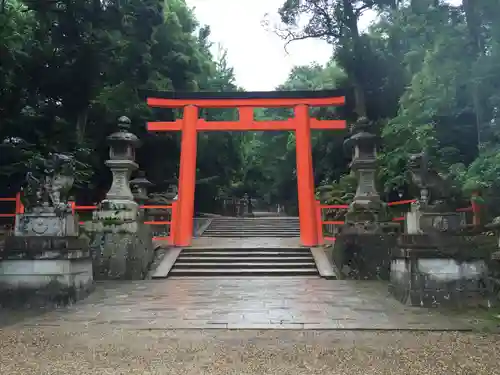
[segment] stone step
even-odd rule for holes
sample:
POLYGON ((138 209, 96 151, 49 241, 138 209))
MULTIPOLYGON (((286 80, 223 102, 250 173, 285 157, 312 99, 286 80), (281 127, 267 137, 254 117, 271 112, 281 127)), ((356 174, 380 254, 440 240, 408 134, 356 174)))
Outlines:
POLYGON ((217 219, 212 219, 212 223, 226 222, 243 223, 275 223, 280 224, 299 223, 300 221, 301 220, 295 219, 267 219, 257 218, 243 219, 239 219, 231 218, 225 219, 215 218, 217 219))
POLYGON ((265 251, 276 252, 283 252, 287 253, 292 252, 303 252, 310 253, 310 247, 294 246, 279 247, 271 246, 245 247, 244 246, 240 247, 229 246, 227 247, 188 247, 183 249, 183 253, 192 252, 197 252, 226 251, 230 251, 261 252, 265 251))
POLYGON ((256 234, 233 233, 203 233, 202 237, 207 237, 230 238, 244 238, 248 237, 277 238, 297 238, 301 235, 293 233, 288 234, 284 233, 266 233, 262 234, 254 233, 256 234))
MULTIPOLYGON (((317 279, 320 277, 317 275, 309 275, 257 275, 260 276, 264 276, 271 280, 276 279, 317 279)), ((221 275, 222 276, 216 275, 203 275, 199 276, 193 275, 183 275, 179 276, 172 276, 168 279, 178 280, 183 279, 191 279, 195 280, 206 279, 216 279, 218 278, 223 279, 227 276, 221 275)), ((231 274, 226 277, 238 277, 241 281, 241 279, 245 279, 252 280, 254 276, 250 275, 233 275, 231 274)))
POLYGON ((233 223, 227 222, 229 223, 222 223, 210 224, 209 227, 214 227, 235 228, 279 228, 283 229, 296 228, 300 228, 300 225, 296 224, 285 224, 287 225, 279 224, 251 224, 233 223))
POLYGON ((265 255, 258 257, 252 255, 246 256, 224 256, 212 256, 208 253, 207 256, 193 255, 185 255, 180 255, 177 259, 177 261, 182 262, 186 262, 190 261, 197 262, 215 262, 222 263, 226 262, 230 263, 232 262, 236 263, 243 262, 275 262, 285 260, 288 262, 309 260, 311 255, 305 254, 302 256, 288 256, 288 254, 281 256, 269 256, 265 255))
POLYGON ((204 231, 211 231, 232 232, 300 232, 300 229, 296 228, 275 228, 271 227, 263 228, 241 228, 237 227, 225 228, 220 228, 214 227, 216 228, 208 228, 204 231))
POLYGON ((265 222, 255 222, 249 221, 245 222, 235 221, 221 221, 223 222, 216 221, 212 221, 209 226, 220 225, 245 226, 278 226, 282 227, 295 226, 297 227, 301 225, 300 224, 299 222, 265 222))
POLYGON ((298 220, 259 220, 255 219, 245 220, 230 219, 226 220, 214 219, 211 222, 211 224, 223 224, 232 223, 236 224, 255 225, 268 225, 272 224, 281 225, 297 225, 301 222, 298 220))
POLYGON ((250 236, 255 237, 255 236, 259 237, 259 235, 267 235, 275 237, 278 237, 283 234, 283 235, 295 237, 297 236, 300 237, 300 231, 291 231, 287 232, 283 231, 274 231, 270 230, 262 231, 264 230, 256 231, 248 231, 240 230, 242 231, 234 230, 207 230, 203 233, 206 237, 210 237, 209 235, 215 234, 216 235, 223 235, 236 234, 239 236, 250 236))
POLYGON ((169 277, 192 277, 196 276, 205 277, 230 276, 281 276, 319 276, 319 272, 316 266, 312 252, 309 248, 295 247, 286 248, 266 247, 264 248, 228 248, 224 249, 216 248, 189 248, 183 249, 169 273, 169 277))
POLYGON ((244 223, 246 224, 240 223, 234 223, 228 222, 226 223, 213 223, 208 226, 212 227, 216 227, 233 228, 239 227, 237 228, 280 228, 284 229, 293 228, 300 228, 300 224, 271 224, 273 223, 266 224, 260 224, 244 223))
POLYGON ((301 223, 298 221, 279 221, 275 220, 273 221, 249 220, 245 221, 233 220, 226 220, 222 221, 216 220, 212 220, 210 223, 211 225, 222 224, 248 225, 279 225, 283 226, 290 225, 298 225, 301 223))
POLYGON ((235 221, 277 221, 275 222, 284 221, 297 221, 301 220, 297 217, 289 217, 285 216, 273 217, 238 217, 222 216, 220 217, 216 217, 211 220, 216 221, 230 221, 228 220, 235 221))
POLYGON ((241 222, 235 221, 215 222, 211 221, 210 226, 220 225, 243 226, 269 226, 290 227, 299 227, 301 223, 297 222, 273 222, 264 223, 258 222, 241 222))
POLYGON ((169 276, 233 276, 303 276, 307 275, 320 277, 316 268, 287 268, 283 269, 279 268, 222 268, 200 269, 189 269, 177 268, 175 267, 170 271, 169 276))
POLYGON ((211 223, 228 223, 251 224, 269 224, 274 223, 280 225, 291 225, 298 224, 301 222, 298 220, 279 220, 275 219, 271 220, 259 219, 237 219, 231 218, 229 219, 213 219, 212 218, 211 223))
POLYGON ((210 232, 247 232, 251 233, 266 232, 270 233, 273 232, 282 232, 287 233, 291 232, 295 233, 299 233, 301 231, 298 229, 290 229, 268 228, 206 228, 205 232, 209 231, 210 232))
POLYGON ((221 269, 232 268, 242 268, 249 269, 247 268, 278 269, 289 268, 296 269, 302 269, 309 268, 316 269, 314 261, 312 260, 308 262, 289 262, 284 260, 269 263, 257 262, 253 263, 243 262, 237 264, 225 262, 191 262, 183 260, 182 261, 178 260, 174 265, 174 269, 181 268, 188 268, 192 269, 197 268, 211 268, 221 269))
POLYGON ((296 233, 300 232, 300 229, 288 228, 281 229, 279 228, 271 228, 273 227, 265 228, 239 228, 235 227, 237 228, 208 228, 204 231, 207 232, 247 232, 253 233, 264 232, 286 232, 284 233, 292 232, 296 233))
POLYGON ((212 219, 212 223, 218 223, 222 222, 227 221, 235 223, 273 223, 271 222, 278 223, 297 223, 301 220, 293 218, 289 219, 273 218, 261 218, 257 217, 243 218, 225 217, 223 218, 220 217, 212 219))
POLYGON ((232 251, 220 250, 210 250, 200 251, 190 250, 185 253, 186 249, 182 251, 181 256, 190 256, 205 257, 216 256, 243 257, 245 258, 259 256, 268 256, 291 257, 307 257, 311 254, 307 252, 291 251, 287 251, 283 252, 277 251, 257 251, 253 250, 249 251, 245 251, 245 249, 241 250, 232 251))
POLYGON ((242 223, 234 223, 228 222, 226 223, 212 223, 208 226, 213 227, 217 226, 230 227, 240 227, 257 228, 261 227, 278 228, 298 228, 301 226, 297 223, 285 224, 281 223, 277 223, 273 224, 273 223, 264 224, 242 223))
POLYGON ((296 231, 296 232, 300 231, 300 228, 296 228, 284 227, 282 228, 273 226, 261 227, 257 227, 251 226, 247 227, 233 226, 210 226, 205 230, 230 231, 286 231, 296 231))
POLYGON ((300 237, 300 223, 298 217, 251 218, 221 217, 213 219, 202 235, 204 237, 233 238, 261 237, 264 238, 274 238, 278 237, 287 238, 300 237))

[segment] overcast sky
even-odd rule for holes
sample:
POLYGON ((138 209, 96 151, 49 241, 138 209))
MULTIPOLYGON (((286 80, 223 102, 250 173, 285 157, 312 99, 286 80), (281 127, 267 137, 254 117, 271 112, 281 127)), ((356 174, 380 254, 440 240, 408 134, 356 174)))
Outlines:
MULTIPOLYGON (((332 53, 331 47, 324 42, 312 39, 294 42, 287 47, 288 55, 284 48, 284 43, 279 37, 262 26, 266 13, 270 14, 275 23, 277 19, 277 11, 285 0, 186 0, 189 6, 195 7, 195 14, 200 24, 209 25, 211 29, 211 41, 224 47, 228 52, 229 64, 234 68, 237 84, 249 91, 263 91, 272 90, 277 86, 285 81, 292 67, 296 65, 303 65, 315 62, 323 64, 328 61, 332 53)), ((367 27, 373 19, 373 14, 366 14, 361 21, 361 29, 367 27)), ((455 4, 461 0, 449 0, 455 4)))

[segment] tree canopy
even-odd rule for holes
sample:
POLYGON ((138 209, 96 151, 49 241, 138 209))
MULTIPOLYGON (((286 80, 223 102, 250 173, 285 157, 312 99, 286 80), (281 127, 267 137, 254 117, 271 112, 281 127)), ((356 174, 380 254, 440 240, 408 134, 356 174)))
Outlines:
MULTIPOLYGON (((132 119, 133 131, 145 142, 138 154, 139 164, 159 190, 174 182, 179 160, 179 134, 148 134, 145 129, 145 122, 154 118, 170 120, 174 114, 170 111, 152 111, 146 105, 142 92, 146 90, 162 90, 185 91, 193 90, 232 91, 237 90, 232 69, 227 63, 225 52, 221 50, 218 56, 211 56, 210 28, 198 24, 192 11, 183 0, 164 1, 160 0, 67 0, 35 1, 5 0, 0 13, 0 139, 5 140, 1 146, 0 171, 0 196, 11 195, 19 190, 31 161, 51 151, 74 153, 80 162, 78 199, 93 201, 101 199, 109 183, 109 172, 103 163, 107 155, 106 136, 115 131, 118 117, 125 115, 132 119)), ((226 133, 201 136, 199 145, 203 158, 199 163, 198 177, 201 183, 208 177, 217 176, 208 189, 202 186, 198 192, 210 197, 229 184, 240 166, 239 139, 226 133)), ((229 114, 215 111, 204 115, 223 118, 229 114)))
MULTIPOLYGON (((381 136, 380 172, 379 177, 380 189, 387 199, 396 199, 399 194, 407 195, 409 178, 406 168, 408 154, 426 148, 430 150, 434 167, 443 172, 450 173, 463 188, 465 197, 474 189, 481 189, 491 200, 498 195, 499 184, 496 159, 498 155, 498 82, 500 75, 498 64, 500 6, 496 0, 465 0, 457 5, 438 0, 403 1, 399 0, 356 1, 340 0, 285 0, 279 12, 282 23, 277 32, 289 42, 306 38, 322 38, 332 45, 332 62, 326 67, 313 66, 296 68, 285 85, 298 81, 295 72, 301 71, 307 87, 318 81, 354 88, 354 111, 345 117, 352 121, 357 117, 367 116, 373 125, 373 131, 381 136), (366 30, 360 30, 360 18, 368 9, 377 15, 376 21, 366 30), (334 64, 344 75, 337 74, 333 82, 324 76, 334 64)), ((336 183, 331 189, 342 191, 348 186, 342 164, 329 158, 329 175, 336 183)), ((317 185, 322 181, 321 163, 325 161, 324 150, 315 165, 317 185)), ((335 138, 328 142, 325 149, 336 147, 335 138)), ((318 139, 330 136, 324 133, 318 139)))

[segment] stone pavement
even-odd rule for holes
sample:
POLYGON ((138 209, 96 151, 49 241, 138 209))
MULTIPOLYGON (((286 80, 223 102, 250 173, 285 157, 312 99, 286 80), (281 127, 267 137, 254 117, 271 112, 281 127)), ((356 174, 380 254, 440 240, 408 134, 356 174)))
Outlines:
POLYGON ((229 238, 207 237, 193 238, 191 249, 192 248, 215 248, 219 249, 230 248, 289 248, 300 247, 300 238, 286 238, 272 237, 260 238, 256 237, 240 238, 229 238))
POLYGON ((208 279, 170 279, 158 281, 124 282, 99 284, 95 293, 91 297, 72 306, 0 328, 0 374, 19 375, 155 374, 196 375, 318 375, 418 374, 423 375, 500 375, 498 356, 500 349, 500 336, 456 331, 379 331, 348 330, 357 328, 386 329, 442 329, 467 327, 467 323, 455 318, 444 317, 437 312, 401 306, 388 296, 385 285, 375 283, 328 280, 317 278, 280 278, 208 279), (255 328, 229 330, 223 328, 255 328), (262 330, 257 328, 279 328, 262 330))
MULTIPOLYGON (((208 237, 200 237, 192 239, 192 245, 188 248, 226 249, 229 248, 286 248, 292 248, 301 247, 300 242, 300 238, 280 238, 276 237, 262 238, 255 237, 251 238, 230 238, 208 237)), ((155 240, 153 242, 155 246, 160 246, 169 247, 167 240, 155 240)))
POLYGON ((365 329, 432 330, 454 330, 471 329, 470 325, 457 317, 444 316, 437 311, 402 306, 388 295, 386 285, 374 282, 327 280, 319 278, 282 277, 264 278, 221 278, 201 279, 197 278, 169 279, 158 281, 121 282, 98 284, 97 290, 89 298, 70 307, 51 312, 35 318, 25 320, 17 325, 21 329, 32 327, 54 326, 83 331, 91 327, 111 326, 115 329, 182 329, 189 328, 208 329, 212 328, 227 329, 365 329))

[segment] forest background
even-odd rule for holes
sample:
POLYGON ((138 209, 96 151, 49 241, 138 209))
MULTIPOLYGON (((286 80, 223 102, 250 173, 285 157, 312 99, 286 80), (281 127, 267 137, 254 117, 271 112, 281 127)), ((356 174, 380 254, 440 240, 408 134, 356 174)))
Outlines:
MULTIPOLYGON (((160 192, 176 181, 179 165, 180 135, 175 133, 150 134, 145 129, 145 121, 170 118, 176 114, 163 110, 150 110, 145 103, 143 90, 180 91, 240 91, 224 50, 214 55, 208 27, 198 23, 184 0, 0 0, 0 196, 12 196, 21 188, 27 170, 33 169, 48 152, 66 152, 74 154, 78 161, 76 197, 80 203, 100 201, 110 182, 110 173, 104 165, 107 155, 106 136, 115 131, 118 117, 125 115, 132 119, 132 130, 144 143, 138 154, 138 163, 155 185, 152 190, 160 192)), ((287 42, 307 38, 322 38, 332 46, 332 59, 327 65, 297 66, 276 90, 313 90, 343 88, 349 91, 348 105, 341 109, 323 108, 313 114, 320 118, 343 118, 352 124, 358 116, 365 116, 371 121, 373 132, 381 137, 377 183, 383 199, 413 198, 409 188, 408 155, 426 148, 430 153, 433 167, 451 176, 464 193, 464 202, 473 190, 482 191, 491 214, 498 215, 500 189, 500 5, 497 0, 465 0, 457 6, 436 0, 284 0, 278 25, 268 25, 287 42), (368 10, 376 12, 378 18, 366 31, 359 31, 359 19, 368 10)), ((216 197, 251 195, 272 204, 281 203, 294 212, 296 206, 295 143, 294 134, 286 132, 212 132, 199 134, 196 203, 198 211, 209 212, 215 210, 216 197)), ((342 146, 348 131, 319 131, 312 134, 315 183, 328 203, 344 203, 350 199, 355 184, 348 167, 350 156, 342 146)), ((258 109, 257 119, 276 119, 290 116, 290 110, 258 109)), ((236 113, 230 110, 203 110, 206 119, 233 119, 236 113)))

